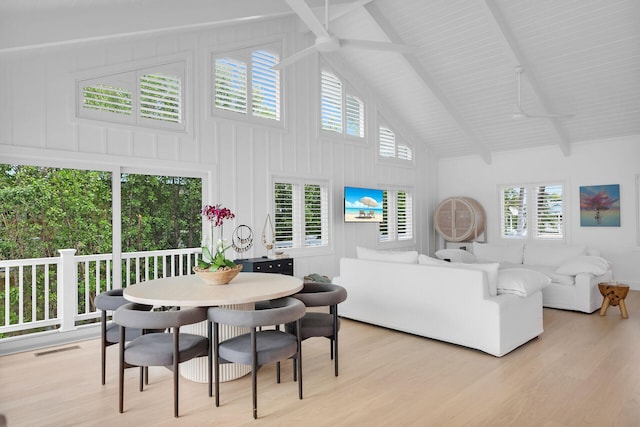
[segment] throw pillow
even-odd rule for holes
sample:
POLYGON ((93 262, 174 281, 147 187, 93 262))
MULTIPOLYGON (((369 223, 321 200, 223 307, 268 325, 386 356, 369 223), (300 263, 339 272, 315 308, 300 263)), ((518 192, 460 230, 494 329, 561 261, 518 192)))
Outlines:
POLYGON ((490 296, 496 296, 498 292, 497 291, 499 268, 499 263, 452 263, 454 262, 448 263, 444 262, 447 264, 444 266, 449 266, 455 268, 459 268, 484 271, 486 275, 489 293, 490 296))
POLYGON ((418 257, 418 263, 422 265, 438 265, 449 264, 449 262, 422 254, 421 253, 418 257))
POLYGON ((476 258, 473 254, 465 250, 457 249, 441 249, 434 254, 441 260, 450 260, 451 262, 470 263, 475 262, 476 258))
POLYGON ((418 251, 380 251, 357 246, 356 249, 356 257, 359 259, 363 259, 381 261, 403 263, 416 264, 418 260, 418 251))
POLYGON ((588 273, 598 276, 607 272, 609 268, 609 262, 603 258, 596 256, 589 256, 585 255, 573 258, 561 264, 555 271, 556 273, 561 274, 573 275, 574 276, 581 273, 588 273))
POLYGON ((477 262, 490 262, 507 263, 522 264, 524 244, 502 245, 495 245, 483 243, 473 242, 473 253, 475 256, 477 262))
POLYGON ((520 268, 506 269, 498 271, 498 279, 497 290, 498 294, 503 294, 507 293, 525 297, 538 291, 546 287, 551 283, 551 279, 542 273, 528 269, 520 268))

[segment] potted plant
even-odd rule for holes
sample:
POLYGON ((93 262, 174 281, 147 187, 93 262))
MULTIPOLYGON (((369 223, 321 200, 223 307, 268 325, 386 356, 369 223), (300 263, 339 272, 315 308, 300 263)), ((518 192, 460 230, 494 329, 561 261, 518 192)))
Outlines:
POLYGON ((210 222, 211 232, 211 237, 210 242, 213 242, 214 228, 220 228, 219 237, 216 243, 210 248, 206 243, 202 247, 202 257, 198 261, 198 265, 194 268, 194 272, 206 282, 213 284, 227 284, 242 270, 242 265, 237 265, 232 261, 226 258, 225 253, 230 246, 225 246, 225 241, 223 237, 223 224, 225 220, 232 219, 236 216, 229 209, 218 204, 214 205, 205 205, 200 213, 210 222))

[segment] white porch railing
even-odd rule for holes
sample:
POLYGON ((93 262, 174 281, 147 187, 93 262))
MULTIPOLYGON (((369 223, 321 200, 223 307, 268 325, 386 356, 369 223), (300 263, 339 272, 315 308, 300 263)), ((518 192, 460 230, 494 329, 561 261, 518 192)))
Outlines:
POLYGON ((14 336, 46 331, 51 333, 64 332, 76 329, 82 324, 95 322, 100 316, 94 305, 95 296, 103 291, 118 287, 125 287, 131 284, 152 279, 190 274, 201 253, 201 248, 187 248, 170 250, 123 253, 121 261, 114 263, 113 254, 101 254, 75 256, 75 249, 61 249, 59 257, 12 260, 0 260, 0 342, 14 336))

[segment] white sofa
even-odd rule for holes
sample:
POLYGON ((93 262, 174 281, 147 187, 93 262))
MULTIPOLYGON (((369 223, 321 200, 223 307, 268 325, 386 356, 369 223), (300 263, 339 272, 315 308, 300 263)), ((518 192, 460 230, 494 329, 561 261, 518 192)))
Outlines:
POLYGON ((370 259, 342 258, 340 262, 340 275, 332 281, 345 287, 350 295, 340 306, 340 316, 476 349, 500 357, 543 333, 542 295, 538 287, 526 297, 509 294, 496 295, 498 264, 471 267, 450 265, 421 265, 412 260, 419 257, 416 251, 398 255, 407 259, 401 262, 390 260, 383 257, 370 259))
POLYGON ((585 246, 518 244, 505 245, 489 244, 473 242, 472 248, 475 262, 499 262, 501 269, 512 268, 526 268, 540 272, 551 278, 551 284, 543 289, 543 307, 571 310, 592 313, 600 308, 603 298, 598 289, 597 283, 611 281, 612 273, 609 263, 599 256, 599 252, 589 249, 585 246))

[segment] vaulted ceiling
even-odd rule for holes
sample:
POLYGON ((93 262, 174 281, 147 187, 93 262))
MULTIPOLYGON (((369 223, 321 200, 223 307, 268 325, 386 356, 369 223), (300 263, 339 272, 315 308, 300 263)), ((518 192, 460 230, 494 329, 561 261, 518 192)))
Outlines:
MULTIPOLYGON (((347 12, 329 23, 331 32, 342 38, 364 39, 402 43, 416 47, 413 53, 386 52, 345 48, 326 54, 327 60, 347 64, 375 91, 376 99, 397 117, 419 143, 425 143, 439 158, 478 154, 489 164, 494 152, 542 146, 556 146, 560 155, 570 155, 572 143, 640 134, 640 0, 331 0, 330 12, 347 12), (528 113, 570 113, 570 118, 513 118, 517 103, 516 66, 522 67, 522 109, 528 113)), ((93 41, 116 36, 129 37, 161 31, 179 31, 190 28, 204 28, 208 25, 287 16, 298 20, 285 0, 239 0, 235 1, 167 0, 0 0, 0 55, 24 52, 54 45, 93 41)), ((306 0, 320 20, 324 21, 324 0, 306 0)), ((307 30, 300 20, 301 31, 307 30)))

